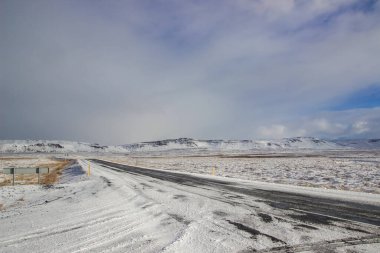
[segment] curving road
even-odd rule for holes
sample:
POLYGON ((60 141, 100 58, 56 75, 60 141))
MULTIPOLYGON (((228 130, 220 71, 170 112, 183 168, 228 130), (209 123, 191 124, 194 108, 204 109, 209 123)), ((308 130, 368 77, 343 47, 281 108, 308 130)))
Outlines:
MULTIPOLYGON (((318 213, 320 217, 334 217, 347 220, 380 226, 380 206, 320 197, 306 195, 295 193, 258 189, 253 186, 249 187, 233 182, 223 181, 215 179, 204 178, 191 175, 159 170, 150 169, 120 164, 102 160, 93 159, 92 161, 102 165, 109 166, 110 169, 116 168, 124 172, 132 174, 141 175, 177 184, 200 188, 201 187, 206 187, 210 190, 213 189, 217 191, 225 191, 233 193, 237 193, 261 199, 267 204, 275 208, 288 210, 293 209, 301 210, 307 212, 318 213)), ((230 202, 238 205, 241 202, 228 198, 222 201, 230 202)))
MULTIPOLYGON (((113 171, 123 177, 124 175, 137 181, 142 188, 141 194, 150 195, 155 191, 176 192, 173 196, 173 202, 162 202, 156 199, 155 203, 166 205, 167 210, 171 210, 170 205, 186 204, 186 202, 199 202, 212 201, 215 208, 209 208, 206 212, 212 213, 211 223, 219 225, 223 224, 231 229, 235 229, 249 235, 253 241, 251 246, 242 251, 267 252, 304 252, 308 251, 331 252, 337 248, 355 250, 351 247, 369 247, 376 250, 380 248, 380 205, 312 196, 305 194, 260 189, 253 184, 241 183, 236 180, 222 180, 181 173, 130 166, 92 158, 92 163, 113 171), (219 204, 225 206, 225 209, 218 207, 219 204), (263 242, 270 241, 263 246, 263 242)), ((192 214, 198 210, 192 210, 188 207, 184 213, 169 214, 187 227, 198 219, 192 214)), ((182 248, 174 248, 178 250, 182 248)))

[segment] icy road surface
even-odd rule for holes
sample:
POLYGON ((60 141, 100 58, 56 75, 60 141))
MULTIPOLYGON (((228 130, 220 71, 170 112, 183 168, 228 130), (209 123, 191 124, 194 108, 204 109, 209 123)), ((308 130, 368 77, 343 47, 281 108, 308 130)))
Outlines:
MULTIPOLYGON (((271 184, 260 184, 242 180, 145 169, 98 160, 91 160, 91 176, 87 177, 78 166, 69 169, 64 175, 61 183, 46 189, 36 186, 4 187, 0 189, 0 198, 5 204, 0 214, 0 252, 212 252, 380 252, 380 199, 378 194, 357 193, 329 190, 313 189, 309 191, 302 188, 271 184)), ((79 163, 86 169, 88 161, 83 160, 79 163)))

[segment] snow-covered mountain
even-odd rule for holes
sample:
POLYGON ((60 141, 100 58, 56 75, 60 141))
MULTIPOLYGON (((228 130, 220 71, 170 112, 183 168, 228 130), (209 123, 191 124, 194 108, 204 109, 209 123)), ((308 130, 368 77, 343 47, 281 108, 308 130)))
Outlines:
POLYGON ((134 151, 159 151, 177 149, 195 149, 218 150, 272 150, 295 149, 341 149, 343 146, 330 141, 322 140, 316 138, 306 137, 297 137, 295 138, 289 138, 273 141, 238 140, 199 140, 188 138, 170 139, 158 141, 146 142, 124 145, 127 150, 134 151))
POLYGON ((188 138, 170 139, 158 141, 146 142, 115 146, 105 146, 97 144, 92 144, 80 142, 66 141, 30 140, 0 140, 0 153, 35 153, 39 152, 46 153, 67 153, 84 152, 115 153, 145 152, 156 151, 181 150, 189 150, 232 151, 261 151, 267 151, 306 150, 326 150, 349 149, 380 149, 380 139, 358 140, 337 140, 331 141, 309 137, 297 137, 271 141, 265 140, 258 141, 252 140, 200 140, 188 138))
POLYGON ((356 149, 380 149, 380 139, 358 139, 354 140, 336 140, 335 143, 344 147, 348 147, 356 149))
POLYGON ((86 152, 96 152, 119 153, 124 153, 128 151, 121 146, 104 146, 97 144, 92 144, 80 142, 66 141, 35 140, 0 140, 0 153, 35 153, 39 152, 44 153, 63 153, 86 152))

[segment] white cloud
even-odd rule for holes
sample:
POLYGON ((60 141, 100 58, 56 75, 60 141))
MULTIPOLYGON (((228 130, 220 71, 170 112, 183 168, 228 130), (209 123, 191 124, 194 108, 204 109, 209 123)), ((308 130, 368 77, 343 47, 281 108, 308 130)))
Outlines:
POLYGON ((0 117, 5 120, 0 122, 0 138, 49 138, 76 139, 109 143, 121 143, 151 139, 185 136, 204 138, 247 138, 302 135, 341 136, 374 136, 378 133, 374 127, 379 111, 367 109, 365 117, 354 112, 322 112, 323 108, 348 94, 380 81, 380 10, 378 2, 371 11, 364 12, 358 9, 345 10, 350 4, 361 2, 357 0, 334 0, 286 1, 264 0, 224 1, 158 1, 150 2, 133 0, 107 3, 93 1, 76 3, 48 1, 4 2, 0 16, 0 57, 0 117))
POLYGON ((284 137, 285 134, 287 129, 286 128, 285 126, 281 125, 271 125, 267 127, 260 127, 259 130, 259 135, 265 138, 275 139, 284 137))
POLYGON ((268 127, 258 127, 258 135, 263 138, 266 138, 271 136, 282 137, 305 136, 318 136, 328 138, 339 138, 343 137, 360 138, 371 138, 380 136, 380 107, 376 108, 366 109, 358 109, 342 111, 317 113, 317 115, 311 115, 302 119, 297 120, 296 122, 288 121, 281 122, 281 125, 271 125, 268 127))
POLYGON ((368 125, 368 122, 364 121, 358 121, 356 122, 352 125, 352 126, 354 133, 359 134, 360 134, 370 131, 370 129, 368 125))
POLYGON ((347 128, 347 126, 341 123, 337 122, 333 123, 324 118, 319 118, 312 120, 310 124, 308 124, 309 126, 309 130, 318 132, 326 134, 340 134, 346 130, 347 128))

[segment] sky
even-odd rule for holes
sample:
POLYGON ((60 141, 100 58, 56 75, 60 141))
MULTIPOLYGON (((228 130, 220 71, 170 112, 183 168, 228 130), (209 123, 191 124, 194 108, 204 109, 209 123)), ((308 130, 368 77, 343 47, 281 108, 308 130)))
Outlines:
POLYGON ((106 144, 120 144, 169 138, 188 137, 203 139, 274 139, 298 136, 309 136, 332 139, 341 138, 380 138, 380 1, 372 0, 128 0, 55 1, 0 0, 0 139, 34 139, 73 140, 106 144))

